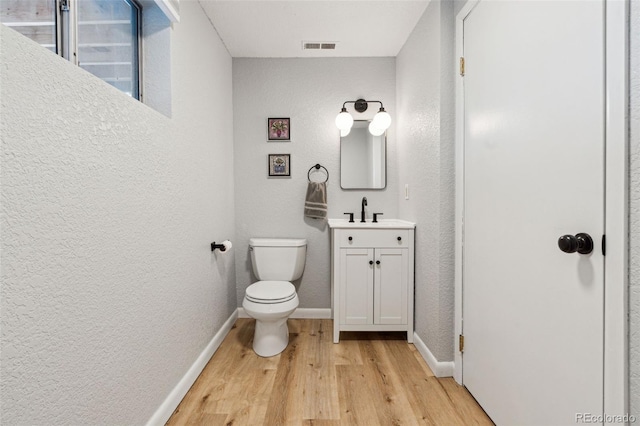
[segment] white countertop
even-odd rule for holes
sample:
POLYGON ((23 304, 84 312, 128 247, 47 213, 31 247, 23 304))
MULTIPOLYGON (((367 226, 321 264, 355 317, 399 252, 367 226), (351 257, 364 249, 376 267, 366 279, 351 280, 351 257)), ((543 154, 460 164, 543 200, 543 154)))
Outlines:
POLYGON ((354 222, 350 223, 347 218, 339 218, 337 219, 328 219, 328 224, 330 228, 359 229, 414 229, 416 225, 415 223, 399 219, 379 219, 377 223, 373 223, 370 218, 364 224, 354 218, 354 222))

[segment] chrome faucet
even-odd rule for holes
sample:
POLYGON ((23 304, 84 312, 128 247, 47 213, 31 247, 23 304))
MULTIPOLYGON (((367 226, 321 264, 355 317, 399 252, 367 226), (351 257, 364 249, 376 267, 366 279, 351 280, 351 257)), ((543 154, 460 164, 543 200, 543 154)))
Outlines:
POLYGON ((359 222, 364 223, 365 221, 365 206, 367 206, 367 201, 366 197, 363 197, 361 205, 361 221, 359 222))

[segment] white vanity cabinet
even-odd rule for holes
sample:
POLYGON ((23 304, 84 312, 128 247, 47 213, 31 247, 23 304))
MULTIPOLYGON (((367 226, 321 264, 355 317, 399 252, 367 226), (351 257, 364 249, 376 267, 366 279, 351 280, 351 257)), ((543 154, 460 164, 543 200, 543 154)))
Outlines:
POLYGON ((350 224, 345 220, 330 220, 332 258, 332 302, 334 325, 334 344, 339 341, 340 331, 406 331, 408 343, 413 341, 414 247, 414 223, 395 220, 364 224, 350 224))

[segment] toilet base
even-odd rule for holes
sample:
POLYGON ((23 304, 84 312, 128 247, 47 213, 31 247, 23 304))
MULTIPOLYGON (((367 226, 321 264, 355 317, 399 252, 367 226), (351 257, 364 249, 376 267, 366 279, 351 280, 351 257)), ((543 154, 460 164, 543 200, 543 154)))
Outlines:
POLYGON ((289 340, 289 334, 287 322, 288 317, 294 312, 300 302, 296 294, 295 298, 286 302, 274 304, 261 304, 250 301, 245 298, 243 302, 243 307, 248 315, 256 320, 253 342, 253 349, 256 354, 262 357, 271 357, 279 354, 287 347, 289 340))
POLYGON ((256 354, 262 357, 269 357, 277 355, 283 351, 288 346, 289 338, 289 334, 287 322, 287 318, 286 318, 273 322, 269 322, 256 320, 253 344, 253 349, 256 354))

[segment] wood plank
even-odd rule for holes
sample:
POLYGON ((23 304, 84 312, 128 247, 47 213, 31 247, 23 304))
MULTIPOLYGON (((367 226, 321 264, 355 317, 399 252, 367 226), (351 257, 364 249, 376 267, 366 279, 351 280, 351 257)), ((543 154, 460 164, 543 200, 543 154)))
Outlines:
POLYGON ((223 414, 219 414, 202 412, 197 416, 190 419, 184 423, 180 423, 181 425, 192 426, 206 425, 215 426, 222 426, 227 424, 226 419, 227 415, 223 414))
POLYGON ((304 385, 304 378, 302 374, 306 349, 304 345, 304 337, 299 337, 309 330, 309 321, 292 322, 289 334, 289 346, 281 353, 274 383, 265 416, 263 424, 268 425, 298 425, 303 421, 302 393, 304 385))
POLYGON ((357 426, 360 425, 367 426, 380 424, 376 412, 372 406, 374 398, 370 385, 365 377, 365 371, 366 367, 363 365, 335 365, 339 394, 340 416, 341 424, 357 426))
POLYGON ((239 330, 238 323, 235 323, 218 350, 207 364, 199 377, 185 396, 167 423, 167 425, 179 425, 189 423, 190 419, 198 420, 204 412, 213 412, 215 408, 210 405, 214 405, 220 391, 219 387, 225 385, 215 380, 216 375, 219 371, 223 371, 231 366, 233 362, 232 354, 236 353, 241 349, 236 343, 239 330), (210 398, 213 393, 214 398, 210 398))
POLYGON ((449 378, 442 378, 438 380, 441 385, 453 403, 458 413, 467 425, 492 425, 494 424, 488 416, 465 387, 457 384, 453 378, 447 377, 449 378))
POLYGON ((269 358, 262 358, 253 353, 252 346, 255 320, 239 319, 169 420, 167 425, 305 425, 310 426, 361 425, 365 426, 402 424, 439 425, 492 425, 490 420, 467 391, 450 378, 440 379, 434 377, 413 346, 407 343, 403 333, 357 333, 343 332, 340 344, 332 344, 332 320, 289 320, 290 343, 282 354, 269 358))
POLYGON ((359 339, 363 337, 360 333, 350 332, 342 332, 341 335, 340 343, 334 344, 333 349, 335 355, 334 358, 335 365, 363 365, 359 343, 359 339))
POLYGON ((309 348, 306 352, 306 361, 303 366, 304 370, 303 375, 304 379, 303 396, 303 419, 339 419, 338 389, 335 368, 332 337, 332 320, 310 320, 311 327, 308 333, 300 336, 305 339, 304 344, 309 348))
POLYGON ((333 420, 319 419, 321 420, 313 419, 307 419, 302 422, 302 426, 338 426, 346 424, 344 423, 339 420, 333 420))
POLYGON ((232 425, 254 425, 261 424, 265 416, 275 380, 276 370, 270 369, 258 370, 252 377, 252 383, 244 383, 244 389, 240 390, 236 390, 235 398, 225 424, 232 425))
POLYGON ((376 411, 380 425, 418 425, 409 401, 403 387, 402 381, 398 374, 399 369, 393 365, 386 353, 383 340, 361 341, 361 349, 364 362, 364 378, 371 389, 373 398, 371 405, 376 411))
POLYGON ((230 395, 230 392, 237 392, 240 385, 234 378, 239 368, 243 368, 243 360, 253 356, 257 357, 253 352, 250 344, 253 334, 253 323, 246 321, 238 321, 232 328, 218 350, 207 364, 201 374, 174 413, 168 424, 183 424, 192 420, 196 422, 206 413, 217 413, 224 414, 225 419, 233 405, 233 399, 238 396, 234 394, 230 395))
POLYGON ((407 396, 413 409, 415 417, 426 424, 438 425, 442 424, 453 425, 465 425, 463 419, 458 413, 455 406, 440 384, 438 378, 424 375, 423 368, 413 355, 402 347, 389 342, 384 342, 393 363, 404 367, 397 370, 403 382, 406 386, 407 396))
POLYGON ((230 414, 238 410, 242 403, 248 390, 254 391, 256 386, 262 385, 261 379, 271 379, 268 385, 272 386, 274 376, 265 374, 264 371, 268 369, 275 371, 271 367, 273 363, 278 361, 279 357, 263 358, 257 355, 252 349, 255 321, 246 320, 241 323, 234 345, 236 357, 232 359, 231 365, 226 365, 224 369, 215 371, 215 376, 210 381, 218 384, 218 393, 216 397, 216 412, 230 414))

